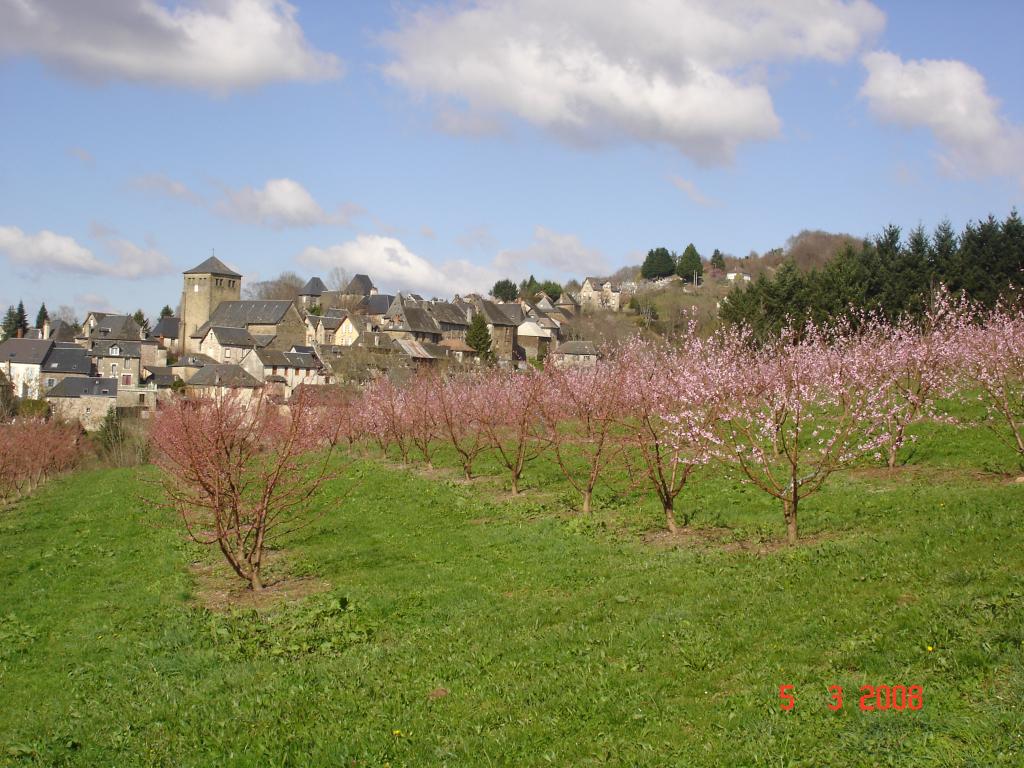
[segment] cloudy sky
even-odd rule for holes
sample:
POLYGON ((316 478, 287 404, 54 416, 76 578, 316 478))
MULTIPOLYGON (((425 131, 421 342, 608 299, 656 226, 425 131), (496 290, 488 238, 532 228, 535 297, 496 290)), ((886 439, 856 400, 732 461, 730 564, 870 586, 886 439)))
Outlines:
POLYGON ((1004 215, 1024 197, 1023 2, 868 2, 864 0, 474 0, 394 3, 275 0, 0 0, 0 306, 24 300, 31 314, 39 304, 154 313, 180 296, 180 273, 214 252, 250 279, 265 279, 285 270, 325 275, 335 266, 371 274, 380 287, 442 295, 489 287, 498 276, 580 277, 637 262, 655 245, 742 254, 774 248, 805 227, 869 235, 891 222, 905 227, 1004 215))

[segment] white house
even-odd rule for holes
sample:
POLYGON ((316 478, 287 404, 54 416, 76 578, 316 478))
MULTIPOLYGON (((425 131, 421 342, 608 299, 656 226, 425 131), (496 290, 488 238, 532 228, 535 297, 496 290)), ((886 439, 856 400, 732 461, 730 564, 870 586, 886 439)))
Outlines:
POLYGON ((0 370, 11 384, 15 396, 24 399, 36 399, 42 396, 41 372, 44 361, 54 345, 53 341, 38 339, 10 338, 0 344, 0 370))

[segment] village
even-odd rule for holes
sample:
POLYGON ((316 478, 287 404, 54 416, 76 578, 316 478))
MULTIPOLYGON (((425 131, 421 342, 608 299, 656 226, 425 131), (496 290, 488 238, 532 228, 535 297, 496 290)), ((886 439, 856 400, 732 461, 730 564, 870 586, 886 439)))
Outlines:
POLYGON ((368 274, 355 274, 342 290, 330 290, 320 277, 311 277, 292 300, 242 299, 242 276, 213 255, 185 273, 178 313, 164 316, 148 331, 130 315, 88 311, 78 328, 58 319, 20 332, 0 343, 0 371, 20 401, 44 401, 54 415, 90 431, 98 429, 110 412, 147 418, 161 399, 177 392, 195 396, 262 390, 286 402, 298 387, 364 383, 385 374, 400 381, 418 369, 471 370, 485 364, 518 369, 531 365, 582 366, 595 364, 599 354, 596 343, 573 335, 571 324, 585 312, 624 310, 636 285, 587 276, 576 295, 566 290, 554 298, 543 291, 511 302, 475 294, 428 300, 415 293, 381 294, 368 274))

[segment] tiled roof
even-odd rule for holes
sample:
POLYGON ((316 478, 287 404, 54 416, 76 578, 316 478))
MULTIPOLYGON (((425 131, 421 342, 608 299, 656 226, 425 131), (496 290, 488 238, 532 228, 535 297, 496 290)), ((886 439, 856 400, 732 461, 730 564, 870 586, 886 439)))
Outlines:
POLYGON ((307 282, 300 290, 298 295, 303 296, 319 297, 320 296, 327 291, 327 287, 319 277, 312 277, 307 282))
POLYGON ((90 332, 88 338, 95 340, 103 339, 139 341, 142 337, 142 329, 130 315, 105 315, 90 332))
POLYGON ((569 341, 559 345, 556 352, 563 355, 598 355, 597 350, 593 342, 589 341, 569 341))
POLYGON ((92 360, 88 351, 80 346, 68 347, 55 345, 44 360, 42 373, 77 373, 87 377, 92 371, 92 360))
POLYGON ((76 398, 84 396, 93 396, 114 398, 117 394, 117 379, 81 376, 69 376, 58 383, 45 394, 46 398, 76 398))
POLYGON ((215 386, 233 388, 257 388, 261 385, 254 377, 238 365, 224 364, 215 364, 202 367, 188 382, 189 386, 215 386))
POLYGON ((319 364, 315 356, 309 353, 293 352, 286 352, 275 350, 264 349, 257 351, 257 356, 265 367, 270 366, 287 367, 307 369, 319 369, 319 364))
POLYGON ((129 341, 116 339, 114 340, 98 340, 93 342, 91 353, 93 357, 108 357, 141 358, 141 341, 129 341), (118 351, 116 355, 111 352, 113 347, 117 347, 118 351))
POLYGON ((158 338, 162 337, 171 339, 178 338, 180 330, 180 320, 178 317, 168 316, 160 318, 158 322, 150 334, 150 338, 158 338))
POLYGON ((241 300, 239 301, 225 301, 220 303, 211 315, 210 319, 193 334, 191 338, 202 338, 211 327, 215 326, 245 328, 250 324, 271 325, 278 324, 293 305, 293 301, 283 300, 241 300))
POLYGON ((370 278, 364 274, 355 274, 343 292, 348 295, 354 295, 369 296, 374 287, 370 278))
POLYGON ((214 256, 212 256, 193 268, 184 272, 183 274, 209 274, 228 277, 241 278, 242 276, 229 268, 222 262, 214 256))
POLYGON ((245 328, 241 328, 220 326, 211 326, 209 330, 222 346, 242 347, 251 348, 257 346, 256 340, 245 328))
POLYGON ((10 338, 0 344, 0 363, 26 364, 33 365, 41 365, 53 346, 53 342, 48 340, 10 338))

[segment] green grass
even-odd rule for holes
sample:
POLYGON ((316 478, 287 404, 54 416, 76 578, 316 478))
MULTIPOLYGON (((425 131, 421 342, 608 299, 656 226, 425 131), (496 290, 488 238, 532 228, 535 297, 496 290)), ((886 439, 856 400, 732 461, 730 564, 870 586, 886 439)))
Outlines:
MULTIPOLYGON (((815 542, 761 556, 711 546, 660 548, 643 543, 642 533, 660 525, 660 511, 645 492, 600 491, 593 520, 568 514, 575 500, 550 463, 532 465, 522 498, 509 501, 493 458, 480 460, 486 478, 464 485, 454 470, 429 476, 379 461, 360 461, 316 498, 318 522, 284 542, 277 573, 325 579, 331 590, 265 614, 217 615, 196 606, 191 562, 215 556, 184 541, 174 521, 139 501, 148 470, 93 470, 53 482, 0 517, 0 765, 359 765, 991 766, 1024 764, 1024 486, 1007 481, 1015 462, 984 432, 927 424, 908 468, 895 475, 863 470, 837 476, 802 508, 802 532, 815 542), (856 689, 866 682, 925 686, 925 706, 921 712, 861 712, 856 689), (828 685, 844 685, 846 706, 837 714, 826 707, 828 685), (778 686, 796 685, 796 711, 779 712, 778 686)), ((777 505, 724 473, 699 478, 681 497, 698 526, 729 527, 737 539, 781 538, 784 529, 777 505)), ((441 450, 438 464, 455 468, 454 455, 441 450)))

